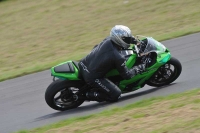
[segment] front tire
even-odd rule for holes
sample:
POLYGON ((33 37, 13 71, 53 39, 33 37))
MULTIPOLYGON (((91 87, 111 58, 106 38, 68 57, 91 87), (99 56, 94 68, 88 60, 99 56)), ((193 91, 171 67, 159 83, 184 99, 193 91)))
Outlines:
POLYGON ((53 82, 48 86, 48 87, 45 93, 45 100, 48 105, 52 108, 56 110, 62 111, 71 109, 76 108, 81 105, 84 101, 85 100, 79 99, 74 100, 76 99, 73 96, 74 91, 78 91, 81 86, 82 86, 81 82, 77 81, 71 81, 61 80, 57 80, 53 82))
POLYGON ((147 85, 157 87, 163 86, 171 83, 177 79, 178 78, 182 71, 182 66, 180 62, 180 61, 173 57, 171 57, 171 58, 167 63, 160 67, 157 71, 150 79, 147 83, 147 85))

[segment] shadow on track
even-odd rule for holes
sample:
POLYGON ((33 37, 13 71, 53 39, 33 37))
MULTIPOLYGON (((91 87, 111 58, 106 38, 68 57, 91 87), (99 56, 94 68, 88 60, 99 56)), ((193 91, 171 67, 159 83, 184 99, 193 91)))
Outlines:
MULTIPOLYGON (((83 113, 89 111, 91 112, 93 110, 98 110, 96 109, 101 108, 116 104, 116 103, 100 102, 102 103, 93 103, 89 105, 83 106, 73 109, 60 112, 58 112, 54 113, 39 117, 32 121, 33 122, 39 121, 55 117, 66 115, 73 115, 71 114, 75 115, 81 113, 83 113)), ((149 89, 141 92, 131 94, 124 96, 122 96, 118 102, 117 103, 118 103, 122 102, 131 98, 134 98, 154 92, 164 88, 175 84, 176 83, 174 83, 164 86, 156 88, 149 89)))

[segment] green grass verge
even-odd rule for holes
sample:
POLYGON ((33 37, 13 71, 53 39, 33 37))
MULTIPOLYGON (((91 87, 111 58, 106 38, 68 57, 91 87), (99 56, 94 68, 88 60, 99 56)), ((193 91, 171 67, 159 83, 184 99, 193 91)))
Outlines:
POLYGON ((73 133, 93 132, 97 133, 106 132, 115 132, 122 133, 126 132, 135 133, 141 132, 142 133, 154 133, 181 132, 179 133, 188 132, 200 132, 200 115, 199 117, 200 109, 200 89, 195 89, 183 93, 162 97, 158 97, 140 101, 133 104, 128 105, 124 107, 116 107, 109 110, 104 111, 100 113, 77 118, 73 118, 66 120, 61 121, 57 123, 49 125, 35 129, 29 131, 25 130, 17 132, 18 133, 53 133, 57 132, 62 133, 68 132, 73 133), (180 105, 182 106, 175 106, 180 105))
POLYGON ((164 40, 193 33, 200 31, 200 0, 189 0, 185 1, 177 0, 161 0, 147 1, 133 0, 129 1, 123 0, 118 1, 114 0, 87 0, 85 1, 81 0, 77 1, 73 0, 50 0, 9 0, 0 3, 0 52, 1 56, 0 61, 0 81, 47 69, 61 62, 68 60, 78 60, 89 52, 95 44, 99 43, 103 38, 109 35, 110 30, 114 25, 119 24, 126 25, 132 29, 133 34, 141 34, 151 36, 159 40, 164 40))

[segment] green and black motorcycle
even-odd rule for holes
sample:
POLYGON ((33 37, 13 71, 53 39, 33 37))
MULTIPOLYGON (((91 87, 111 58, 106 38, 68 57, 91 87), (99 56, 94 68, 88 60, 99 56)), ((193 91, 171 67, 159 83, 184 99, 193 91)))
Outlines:
MULTIPOLYGON (((177 79, 181 73, 182 69, 181 63, 176 58, 172 57, 169 50, 161 43, 151 37, 137 36, 138 42, 142 42, 145 38, 147 42, 144 50, 141 56, 139 49, 137 44, 130 49, 120 51, 125 57, 127 59, 126 64, 127 68, 131 68, 135 65, 139 64, 143 58, 140 57, 148 57, 148 61, 146 65, 147 67, 145 72, 139 74, 128 80, 123 80, 119 73, 116 69, 112 70, 108 73, 107 73, 106 77, 114 83, 121 89, 122 93, 126 93, 134 91, 141 88, 146 84, 150 86, 158 87, 166 85, 171 83, 177 79)), ((45 99, 47 104, 53 109, 62 111, 78 107, 86 100, 85 95, 88 91, 95 90, 95 88, 88 87, 84 81, 81 77, 79 70, 78 62, 74 61, 67 61, 51 68, 51 74, 54 78, 52 83, 48 87, 45 93, 45 99)))

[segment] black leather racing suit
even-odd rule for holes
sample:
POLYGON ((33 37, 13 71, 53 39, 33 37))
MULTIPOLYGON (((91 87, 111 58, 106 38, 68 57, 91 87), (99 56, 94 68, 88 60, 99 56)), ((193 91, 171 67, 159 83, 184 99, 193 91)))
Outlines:
POLYGON ((101 88, 102 92, 106 93, 109 98, 111 101, 117 99, 121 94, 121 90, 113 83, 109 80, 104 77, 109 71, 116 68, 124 79, 129 79, 135 75, 135 71, 131 69, 130 70, 126 67, 125 63, 126 63, 125 57, 120 53, 117 45, 113 43, 109 37, 105 39, 101 42, 101 43, 94 47, 92 51, 85 57, 79 62, 80 71, 83 77, 87 84, 91 85, 93 87, 101 88))

